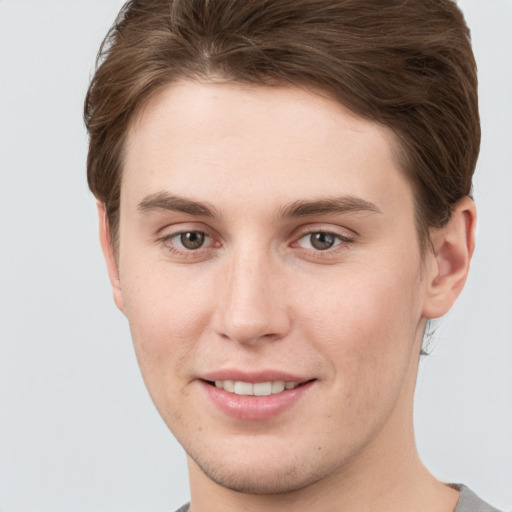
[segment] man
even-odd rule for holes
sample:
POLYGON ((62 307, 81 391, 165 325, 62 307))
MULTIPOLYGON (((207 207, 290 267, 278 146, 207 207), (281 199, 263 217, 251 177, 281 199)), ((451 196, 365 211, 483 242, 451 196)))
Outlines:
POLYGON ((384 2, 341 0, 289 0, 252 2, 237 0, 155 0, 128 2, 107 37, 86 99, 85 116, 90 138, 87 179, 98 201, 101 241, 117 306, 128 318, 141 371, 157 409, 188 455, 192 512, 255 510, 494 511, 463 486, 447 485, 435 479, 422 464, 416 452, 412 423, 413 394, 426 322, 446 314, 463 288, 473 251, 476 210, 469 193, 480 141, 475 65, 463 16, 451 0, 391 0, 384 2))

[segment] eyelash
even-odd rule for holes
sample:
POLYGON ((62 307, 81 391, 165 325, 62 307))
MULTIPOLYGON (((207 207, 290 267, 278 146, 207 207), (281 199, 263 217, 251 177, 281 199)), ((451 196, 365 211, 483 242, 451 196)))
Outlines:
MULTIPOLYGON (((316 229, 301 233, 289 246, 293 248, 301 248, 306 254, 315 258, 331 258, 337 256, 339 252, 347 249, 347 246, 353 243, 354 239, 345 235, 332 231, 320 229, 316 229), (325 249, 320 249, 301 247, 300 242, 308 237, 319 234, 329 237, 333 237, 335 240, 334 245, 325 249)), ((182 258, 193 258, 200 259, 204 252, 216 248, 221 247, 221 242, 215 242, 214 237, 209 235, 206 231, 190 229, 191 230, 183 230, 163 236, 156 240, 164 246, 167 251, 182 258), (191 233, 204 237, 205 243, 210 239, 210 246, 203 244, 196 249, 187 249, 181 242, 181 247, 172 240, 191 233), (211 247, 211 241, 215 243, 211 247)))
MULTIPOLYGON (((213 240, 214 239, 203 230, 192 230, 184 230, 166 235, 157 240, 172 254, 178 255, 182 257, 196 257, 206 250, 207 250, 211 247, 204 247, 204 244, 196 249, 190 249, 183 247, 176 246, 176 242, 172 240, 184 235, 193 233, 197 235, 205 237, 205 241, 209 239, 213 240)), ((221 246, 218 242, 216 245, 221 246)))
MULTIPOLYGON (((321 235, 331 237, 335 239, 334 245, 325 249, 305 249, 311 251, 315 253, 322 253, 335 252, 337 247, 349 244, 353 242, 353 239, 344 235, 331 231, 319 229, 315 230, 311 230, 307 232, 302 234, 291 246, 298 246, 300 241, 304 239, 313 235, 321 235)), ((310 244, 313 245, 311 241, 310 240, 310 244)))
MULTIPOLYGON (((327 261, 331 260, 335 262, 336 258, 340 258, 344 252, 348 250, 350 246, 355 240, 353 238, 337 232, 323 229, 313 229, 301 234, 291 245, 291 247, 300 249, 304 259, 314 262, 318 262, 321 260, 327 261), (331 236, 335 238, 335 245, 329 248, 322 250, 313 248, 303 247, 300 246, 300 242, 308 237, 317 234, 321 234, 325 236, 331 236)), ((311 238, 309 243, 311 246, 311 238)))

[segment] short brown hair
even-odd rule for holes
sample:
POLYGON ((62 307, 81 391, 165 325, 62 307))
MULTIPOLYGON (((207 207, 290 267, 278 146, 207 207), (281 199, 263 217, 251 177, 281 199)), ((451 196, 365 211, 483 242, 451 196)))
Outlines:
POLYGON ((268 86, 285 83, 320 88, 357 114, 390 127, 398 138, 402 166, 414 186, 418 232, 422 241, 427 240, 430 227, 440 227, 449 219, 454 203, 471 192, 471 184, 480 144, 476 67, 463 15, 452 0, 257 0, 131 0, 125 4, 102 44, 98 55, 97 68, 86 97, 84 116, 90 139, 87 167, 89 187, 97 198, 106 205, 114 248, 117 244, 124 140, 134 117, 155 92, 180 79, 211 79, 219 76, 226 80, 268 86))

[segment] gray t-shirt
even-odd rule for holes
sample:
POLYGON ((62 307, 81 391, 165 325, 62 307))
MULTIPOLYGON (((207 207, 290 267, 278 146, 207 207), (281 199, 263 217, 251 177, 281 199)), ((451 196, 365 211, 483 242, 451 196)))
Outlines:
MULTIPOLYGON (((465 486, 460 484, 451 484, 452 487, 460 491, 460 497, 454 512, 501 512, 481 499, 473 492, 465 486)), ((190 512, 189 504, 186 504, 175 512, 190 512)))
POLYGON ((451 486, 460 491, 460 497, 454 512, 499 512, 498 510, 487 503, 481 499, 473 492, 470 489, 463 485, 455 484, 451 486))

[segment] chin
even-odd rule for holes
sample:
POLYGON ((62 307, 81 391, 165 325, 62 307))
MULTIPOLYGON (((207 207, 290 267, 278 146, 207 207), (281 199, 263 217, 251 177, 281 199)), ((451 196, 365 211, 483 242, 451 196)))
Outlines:
POLYGON ((252 439, 249 446, 233 443, 231 452, 221 443, 201 449, 196 445, 192 447, 184 446, 190 458, 205 476, 212 481, 221 486, 236 492, 257 495, 273 495, 290 493, 310 486, 324 479, 336 471, 334 460, 325 457, 325 451, 316 446, 298 451, 296 443, 288 443, 284 446, 278 443, 270 443, 266 446, 257 446, 257 441, 252 439))
POLYGON ((236 492, 257 495, 273 495, 290 493, 309 486, 321 479, 323 475, 312 475, 312 468, 298 468, 292 464, 284 467, 276 467, 269 464, 263 465, 248 462, 243 465, 232 465, 213 463, 195 457, 195 462, 207 477, 218 485, 236 492))

